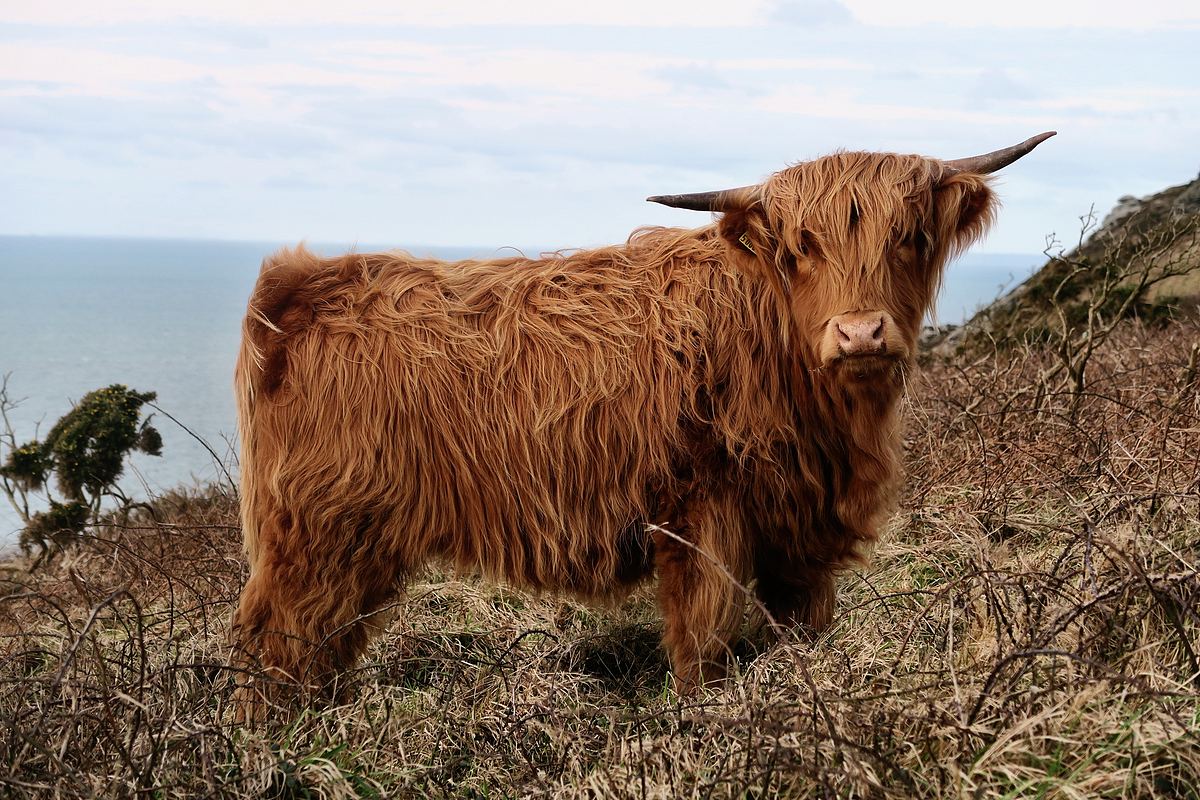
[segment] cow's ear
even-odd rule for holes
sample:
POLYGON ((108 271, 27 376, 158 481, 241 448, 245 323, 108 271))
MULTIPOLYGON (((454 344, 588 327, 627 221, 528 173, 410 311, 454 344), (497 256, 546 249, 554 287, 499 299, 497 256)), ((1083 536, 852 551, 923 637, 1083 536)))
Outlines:
POLYGON ((746 262, 747 266, 758 264, 768 264, 773 262, 777 245, 768 225, 765 213, 760 203, 756 201, 744 207, 729 210, 722 214, 718 222, 718 232, 741 262, 746 262))
POLYGON ((761 202, 757 201, 745 207, 733 209, 724 213, 718 223, 718 231, 727 244, 734 265, 748 273, 762 276, 783 296, 787 296, 793 283, 796 267, 788 249, 771 228, 761 202))
POLYGON ((960 252, 982 237, 994 220, 999 201, 983 176, 967 173, 951 175, 939 183, 935 191, 936 216, 942 240, 950 242, 955 252, 960 252))

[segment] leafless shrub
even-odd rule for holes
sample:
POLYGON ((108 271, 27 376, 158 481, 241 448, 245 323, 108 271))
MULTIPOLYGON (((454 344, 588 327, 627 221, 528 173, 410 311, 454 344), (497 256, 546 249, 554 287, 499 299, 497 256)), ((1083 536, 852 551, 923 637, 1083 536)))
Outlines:
POLYGON ((1161 307, 1147 306, 1147 301, 1157 286, 1200 270, 1200 215, 1173 216, 1148 229, 1131 224, 1110 231, 1100 231, 1098 246, 1085 249, 1084 242, 1096 230, 1095 210, 1082 217, 1079 241, 1069 253, 1051 236, 1044 252, 1049 261, 1045 271, 1054 277, 1047 302, 1053 311, 1048 329, 1050 348, 1057 358, 1041 378, 1041 385, 1054 392, 1070 388, 1078 398, 1086 389, 1088 367, 1095 353, 1122 322, 1144 307, 1151 315, 1163 313, 1161 307))

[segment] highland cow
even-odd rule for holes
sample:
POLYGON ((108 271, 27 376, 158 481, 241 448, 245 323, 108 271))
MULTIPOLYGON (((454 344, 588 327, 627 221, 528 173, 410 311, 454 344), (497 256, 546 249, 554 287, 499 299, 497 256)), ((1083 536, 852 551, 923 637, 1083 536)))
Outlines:
POLYGON ((899 475, 898 406, 924 316, 931 310, 946 261, 983 235, 997 202, 984 175, 1023 156, 1052 132, 1004 150, 959 161, 847 151, 783 169, 755 187, 649 199, 672 206, 720 213, 715 222, 697 229, 642 228, 623 245, 547 256, 445 262, 396 253, 319 258, 301 247, 267 258, 250 299, 236 371, 241 443, 242 523, 251 570, 233 624, 239 657, 306 686, 325 686, 364 651, 373 613, 398 596, 406 578, 431 561, 514 585, 596 599, 615 599, 656 573, 665 644, 680 691, 721 675, 727 647, 742 619, 749 585, 776 621, 821 630, 833 618, 836 574, 862 559, 890 508, 899 475))

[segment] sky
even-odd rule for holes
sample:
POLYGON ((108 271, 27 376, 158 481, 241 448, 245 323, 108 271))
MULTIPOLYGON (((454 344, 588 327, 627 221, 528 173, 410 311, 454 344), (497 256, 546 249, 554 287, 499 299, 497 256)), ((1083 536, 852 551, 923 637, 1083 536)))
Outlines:
POLYGON ((705 215, 646 204, 645 196, 749 184, 785 166, 839 149, 883 150, 955 158, 995 149, 1052 128, 1060 134, 1002 173, 996 184, 1005 206, 982 252, 1040 253, 1049 234, 1070 241, 1090 207, 1104 214, 1122 194, 1142 195, 1195 178, 1200 167, 1200 3, 1010 0, 997 4, 879 0, 610 0, 590 4, 543 0, 331 3, 326 0, 120 0, 44 3, 0 1, 0 234, 139 236, 555 249, 621 242, 638 225, 703 225, 705 215))

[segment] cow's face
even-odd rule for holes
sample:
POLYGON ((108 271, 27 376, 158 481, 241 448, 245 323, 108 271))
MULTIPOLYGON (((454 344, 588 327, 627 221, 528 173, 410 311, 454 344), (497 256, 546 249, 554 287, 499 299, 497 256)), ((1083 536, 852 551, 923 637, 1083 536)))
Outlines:
POLYGON ((896 367, 911 361, 922 321, 933 305, 946 260, 978 238, 991 220, 997 200, 981 176, 965 173, 944 176, 940 163, 919 157, 866 153, 842 153, 792 167, 770 177, 742 208, 728 208, 719 226, 735 258, 746 268, 765 276, 788 302, 799 353, 809 368, 849 381, 864 381, 898 373, 896 367))

